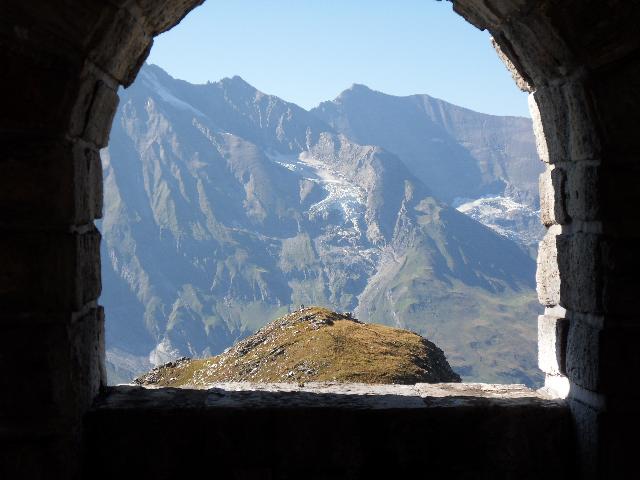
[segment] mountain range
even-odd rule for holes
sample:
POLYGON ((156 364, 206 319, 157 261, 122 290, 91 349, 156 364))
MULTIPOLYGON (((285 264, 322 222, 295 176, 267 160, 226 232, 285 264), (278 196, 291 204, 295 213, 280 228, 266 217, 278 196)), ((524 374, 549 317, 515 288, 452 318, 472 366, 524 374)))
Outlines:
POLYGON ((103 290, 101 301, 107 311, 107 359, 110 382, 128 381, 151 367, 182 356, 198 357, 216 355, 273 320, 305 304, 352 312, 359 320, 413 330, 439 345, 462 380, 536 384, 542 378, 536 367, 536 301, 532 253, 542 230, 538 218, 537 176, 543 168, 537 158, 530 119, 479 114, 425 95, 394 97, 357 85, 310 111, 259 91, 238 76, 198 86, 173 78, 157 66, 145 65, 133 85, 121 93, 108 148, 103 151, 105 211, 99 226, 102 232, 103 290))

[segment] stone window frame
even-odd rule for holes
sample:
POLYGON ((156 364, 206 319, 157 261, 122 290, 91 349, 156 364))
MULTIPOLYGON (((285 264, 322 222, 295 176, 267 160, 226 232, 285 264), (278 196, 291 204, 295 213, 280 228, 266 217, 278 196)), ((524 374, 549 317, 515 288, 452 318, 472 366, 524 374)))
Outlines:
MULTIPOLYGON (((101 292, 99 234, 93 222, 102 215, 102 172, 98 150, 105 147, 118 101, 117 88, 131 84, 148 54, 154 37, 172 27, 204 0, 90 0, 65 10, 44 2, 10 2, 0 33, 5 69, 2 80, 10 92, 3 106, 0 208, 2 221, 0 292, 3 301, 1 351, 8 358, 22 354, 25 344, 33 354, 23 366, 38 378, 6 377, 3 386, 14 394, 3 401, 30 426, 36 410, 48 435, 63 442, 78 442, 84 416, 105 386, 104 353, 104 313, 97 300, 101 292)), ((634 33, 639 15, 632 2, 616 2, 613 17, 607 2, 590 2, 588 10, 579 0, 562 2, 527 0, 453 0, 453 9, 476 27, 490 31, 496 50, 520 88, 528 92, 538 151, 547 168, 540 178, 542 220, 547 228, 538 256, 537 291, 546 313, 538 319, 539 363, 548 391, 566 399, 573 416, 584 470, 594 470, 603 460, 624 465, 624 448, 604 449, 603 439, 628 425, 633 382, 623 381, 637 361, 638 332, 634 322, 638 261, 633 254, 638 222, 614 208, 621 202, 638 202, 635 134, 632 111, 639 111, 636 84, 640 74, 634 33), (598 27, 597 35, 585 35, 585 29, 598 27)))

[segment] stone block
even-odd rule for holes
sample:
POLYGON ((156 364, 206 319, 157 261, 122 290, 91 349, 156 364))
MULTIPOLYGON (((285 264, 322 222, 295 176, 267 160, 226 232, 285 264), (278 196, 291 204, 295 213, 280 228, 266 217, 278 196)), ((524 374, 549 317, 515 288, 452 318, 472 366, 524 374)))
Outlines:
POLYGON ((592 408, 580 402, 571 400, 568 402, 573 418, 576 438, 577 472, 576 478, 588 480, 594 480, 603 478, 598 471, 602 468, 601 455, 601 451, 599 447, 601 440, 600 436, 601 434, 602 412, 592 408))
POLYGON ((12 51, 8 45, 4 45, 0 36, 0 47, 8 50, 4 55, 8 57, 3 73, 3 80, 6 90, 13 92, 5 98, 3 119, 0 123, 0 127, 8 132, 31 131, 32 135, 49 136, 64 135, 69 131, 72 136, 86 135, 87 139, 101 146, 106 143, 111 122, 118 101, 114 81, 109 87, 107 81, 101 80, 96 69, 87 64, 81 56, 71 56, 54 52, 48 55, 26 55, 21 51, 12 51))
MULTIPOLYGON (((515 16, 524 13, 537 3, 535 0, 512 0, 508 2, 501 0, 484 0, 484 10, 494 13, 499 20, 506 21, 515 16)), ((470 2, 467 0, 468 3, 476 4, 479 2, 470 2)), ((457 0, 459 4, 460 0, 457 0)))
POLYGON ((547 85, 539 88, 533 93, 529 103, 534 123, 534 131, 538 148, 538 152, 542 160, 549 163, 599 159, 601 151, 599 134, 596 128, 596 124, 591 97, 588 88, 581 81, 573 81, 559 85, 547 85))
POLYGON ((591 313, 600 313, 602 309, 602 271, 600 235, 581 232, 571 233, 561 233, 561 226, 553 226, 548 231, 539 246, 536 277, 538 297, 541 304, 550 307, 556 305, 578 312, 591 313))
POLYGON ((473 1, 463 0, 459 1, 453 2, 453 10, 474 26, 481 30, 489 29, 493 30, 497 30, 502 20, 496 13, 487 8, 483 3, 473 1))
POLYGON ((603 280, 603 309, 608 315, 626 316, 637 315, 638 309, 638 298, 640 290, 640 280, 637 275, 627 276, 609 274, 603 280))
POLYGON ((537 261, 536 279, 538 298, 541 304, 545 306, 554 306, 560 304, 560 290, 561 282, 558 264, 557 236, 556 232, 549 230, 539 245, 537 261))
POLYGON ((576 320, 572 320, 568 330, 566 356, 566 373, 571 382, 577 384, 586 389, 594 391, 600 391, 600 364, 601 360, 600 349, 600 336, 601 330, 593 327, 581 321, 576 320))
POLYGON ((566 131, 568 124, 567 112, 564 108, 564 100, 560 87, 545 87, 538 89, 529 96, 529 107, 532 117, 538 154, 544 163, 555 163, 569 160, 568 144, 566 131))
MULTIPOLYGON (((539 157, 543 162, 548 163, 550 162, 549 149, 542 117, 541 108, 549 108, 544 105, 543 100, 540 96, 536 97, 531 92, 528 96, 528 106, 532 121, 533 131, 536 143, 536 149, 539 157)), ((550 114, 546 111, 544 115, 548 116, 550 114)))
POLYGON ((620 238, 633 238, 637 242, 640 237, 640 224, 637 220, 637 215, 633 214, 634 206, 640 204, 640 181, 639 154, 628 160, 631 165, 622 165, 615 163, 619 160, 616 155, 612 154, 606 156, 603 160, 603 166, 600 172, 601 207, 603 227, 606 234, 620 238))
POLYGON ((640 340, 640 325, 625 325, 606 328, 601 335, 601 378, 602 390, 616 394, 621 393, 628 399, 634 398, 636 406, 640 396, 633 380, 640 368, 640 351, 638 347, 640 340))
POLYGON ((30 138, 25 148, 25 137, 19 134, 5 140, 0 149, 0 225, 4 227, 19 227, 42 228, 49 225, 76 225, 88 223, 102 215, 102 169, 98 151, 81 143, 74 143, 67 140, 36 137, 30 138))
POLYGON ((640 45, 640 38, 636 35, 637 29, 638 6, 636 2, 630 2, 623 0, 615 0, 611 2, 591 2, 587 4, 582 0, 565 0, 561 2, 549 2, 544 4, 544 13, 562 34, 573 51, 580 52, 581 59, 590 70, 595 71, 600 68, 612 65, 637 51, 640 45))
POLYGON ((15 479, 44 480, 54 478, 69 480, 79 479, 80 468, 78 455, 71 452, 81 452, 79 440, 71 434, 36 433, 14 432, 7 434, 0 433, 0 478, 7 479, 15 479))
MULTIPOLYGON (((537 10, 531 10, 523 15, 514 16, 500 26, 500 30, 517 55, 518 60, 527 76, 532 79, 532 85, 537 89, 543 85, 566 78, 577 68, 577 60, 573 53, 564 41, 561 35, 548 20, 545 15, 541 15, 537 10)), ((505 5, 513 2, 495 1, 505 5)))
POLYGON ((545 315, 538 316, 538 363, 540 370, 551 375, 565 375, 565 356, 568 328, 568 322, 566 319, 545 315))
POLYGON ((640 340, 640 326, 617 326, 601 329, 577 319, 571 319, 567 340, 566 367, 567 375, 571 382, 591 391, 611 395, 622 395, 626 397, 640 398, 636 392, 635 383, 631 381, 640 367, 640 354, 637 347, 640 340))
POLYGON ((532 0, 514 0, 509 2, 505 2, 500 0, 486 0, 482 2, 471 0, 456 0, 453 4, 453 10, 477 27, 482 30, 487 29, 493 30, 498 29, 502 23, 519 14, 533 4, 532 0))
MULTIPOLYGON (((96 27, 88 44, 89 58, 104 71, 107 72, 121 84, 128 87, 134 80, 138 70, 143 64, 149 53, 153 41, 152 37, 146 29, 146 22, 144 18, 136 18, 129 9, 115 7, 107 4, 104 10, 111 10, 96 27)), ((181 17, 174 18, 176 23, 181 17)))
POLYGON ((583 81, 575 81, 563 85, 562 90, 564 97, 564 105, 560 107, 566 109, 568 124, 564 126, 567 130, 569 146, 569 153, 571 161, 592 160, 600 158, 601 148, 600 132, 595 112, 593 96, 591 89, 591 85, 583 81))
POLYGON ((104 353, 104 315, 101 307, 92 309, 76 319, 77 314, 35 315, 9 323, 5 321, 0 326, 0 361, 6 368, 0 379, 0 391, 5 392, 0 398, 0 412, 11 412, 11 420, 2 423, 4 428, 21 429, 26 433, 69 431, 74 425, 78 428, 81 415, 87 409, 106 381, 103 363, 104 353))
POLYGON ((80 73, 82 66, 80 59, 71 59, 61 54, 42 55, 26 54, 0 37, 0 49, 3 55, 2 81, 4 90, 11 93, 6 95, 3 101, 3 114, 0 120, 0 131, 13 132, 24 130, 50 135, 62 134, 66 132, 76 95, 80 87, 80 73))
POLYGON ((597 221, 601 219, 600 178, 600 167, 597 165, 592 165, 581 163, 578 163, 567 166, 567 178, 565 192, 567 213, 573 219, 584 221, 597 221))
POLYGON ((518 63, 516 55, 509 48, 509 44, 503 39, 501 35, 497 35, 497 37, 491 39, 492 45, 498 56, 511 74, 514 81, 519 89, 525 92, 532 92, 533 90, 530 84, 530 80, 523 71, 521 65, 518 63))
POLYGON ((417 472, 429 472, 430 476, 448 478, 571 478, 573 448, 570 412, 564 403, 542 398, 532 391, 517 397, 492 386, 474 384, 437 396, 422 396, 410 386, 366 386, 340 385, 297 388, 291 385, 263 385, 258 388, 246 384, 201 391, 168 388, 156 390, 127 387, 108 388, 85 417, 86 465, 94 478, 112 478, 125 470, 130 477, 163 478, 207 476, 213 463, 220 478, 298 478, 302 479, 411 478, 417 472), (140 456, 137 449, 141 445, 154 454, 140 456), (257 446, 249 449, 237 449, 238 445, 257 446), (316 461, 319 452, 323 452, 321 462, 316 461), (103 466, 96 473, 95 465, 103 466))
POLYGON ((77 101, 71 116, 69 134, 73 137, 80 138, 94 145, 99 149, 107 146, 110 130, 119 100, 116 90, 110 86, 100 75, 89 72, 85 72, 82 77, 77 101))
POLYGON ((629 469, 637 455, 638 437, 638 431, 640 431, 640 414, 637 409, 631 411, 623 412, 613 411, 609 409, 601 414, 600 440, 599 445, 600 450, 599 455, 602 460, 600 469, 602 473, 600 478, 612 479, 617 478, 629 478, 629 469))
POLYGON ((558 269, 560 280, 560 304, 567 309, 579 312, 596 314, 602 312, 602 268, 600 242, 600 235, 580 232, 569 234, 564 234, 556 236, 556 242, 558 269))
POLYGON ((69 55, 81 55, 85 53, 87 40, 100 22, 105 20, 107 16, 112 15, 112 8, 110 4, 118 0, 106 2, 102 0, 85 0, 61 5, 51 2, 34 0, 27 2, 7 2, 3 9, 3 19, 7 18, 8 36, 15 35, 14 39, 15 43, 21 42, 27 50, 48 56, 54 53, 69 55), (19 28, 12 29, 13 25, 19 28))
POLYGON ((172 27, 176 24, 193 9, 202 4, 205 0, 135 0, 140 13, 140 18, 144 19, 146 25, 147 31, 154 35, 164 32, 172 27))
POLYGON ((603 279, 603 309, 609 316, 636 317, 638 312, 637 303, 640 290, 640 279, 637 274, 640 269, 640 256, 638 256, 638 241, 634 238, 621 239, 616 237, 607 236, 602 240, 602 261, 604 266, 603 279))
POLYGON ((5 231, 0 236, 0 263, 3 267, 0 273, 0 301, 5 313, 18 312, 52 312, 80 310, 86 303, 97 299, 101 291, 100 266, 100 234, 94 226, 84 233, 5 231))
POLYGON ((552 165, 547 165, 546 171, 540 175, 539 180, 541 219, 545 226, 549 226, 555 224, 566 224, 569 220, 565 207, 565 190, 566 176, 564 170, 552 165))
POLYGON ((605 151, 610 152, 609 161, 617 163, 626 163, 637 164, 637 157, 640 152, 640 145, 637 140, 637 127, 640 123, 640 61, 637 57, 598 72, 593 77, 595 98, 605 143, 605 151))
POLYGON ((638 254, 638 243, 636 239, 632 238, 621 238, 604 235, 601 241, 602 247, 602 259, 607 274, 615 277, 626 278, 637 276, 637 273, 640 269, 640 257, 638 254))

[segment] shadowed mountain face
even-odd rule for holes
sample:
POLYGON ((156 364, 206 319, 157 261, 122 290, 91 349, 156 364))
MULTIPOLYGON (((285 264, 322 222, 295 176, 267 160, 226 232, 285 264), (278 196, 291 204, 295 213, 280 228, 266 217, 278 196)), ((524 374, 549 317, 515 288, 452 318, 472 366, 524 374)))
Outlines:
POLYGON ((446 193, 440 180, 432 183, 399 152, 379 143, 356 140, 349 129, 338 128, 333 120, 260 92, 238 77, 202 86, 173 79, 156 66, 145 66, 134 85, 122 93, 108 148, 103 151, 105 186, 105 214, 101 226, 103 234, 103 302, 107 312, 107 354, 111 382, 127 380, 155 365, 180 356, 216 355, 298 304, 324 305, 338 311, 354 311, 360 320, 415 330, 440 346, 463 380, 533 383, 541 377, 535 367, 536 347, 534 263, 518 244, 444 203, 466 191, 473 198, 490 184, 481 161, 470 153, 453 158, 447 152, 471 152, 448 131, 465 131, 464 124, 438 130, 449 150, 443 150, 441 161, 470 168, 446 193))

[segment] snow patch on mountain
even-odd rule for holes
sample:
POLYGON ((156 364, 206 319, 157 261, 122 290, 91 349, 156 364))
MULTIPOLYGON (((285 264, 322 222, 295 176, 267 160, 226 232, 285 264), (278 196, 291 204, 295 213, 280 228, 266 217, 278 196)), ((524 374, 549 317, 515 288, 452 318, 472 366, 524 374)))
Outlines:
POLYGON ((168 337, 163 338, 149 354, 148 360, 152 365, 157 366, 166 363, 175 359, 181 356, 181 352, 172 345, 168 337))
POLYGON ((496 195, 487 195, 476 199, 456 198, 452 205, 459 211, 478 221, 498 233, 524 246, 535 245, 541 238, 543 229, 540 219, 540 212, 523 203, 519 202, 508 196, 496 195))
POLYGON ((315 181, 321 185, 327 193, 327 197, 311 206, 308 211, 311 219, 317 216, 324 217, 331 211, 337 211, 342 213, 344 219, 352 224, 355 231, 360 234, 360 222, 364 215, 366 204, 366 192, 360 187, 350 182, 337 172, 329 167, 321 161, 315 158, 307 152, 302 152, 299 157, 300 162, 315 172, 315 181))
POLYGON ((204 113, 194 107, 190 104, 178 98, 174 95, 166 88, 162 84, 154 73, 148 69, 143 69, 138 78, 144 85, 152 90, 164 101, 176 108, 183 110, 187 110, 201 117, 207 117, 204 113))
MULTIPOLYGON (((351 182, 338 172, 332 169, 322 161, 316 158, 309 151, 303 151, 298 156, 273 153, 267 154, 271 160, 289 170, 300 174, 302 178, 316 183, 326 191, 326 197, 310 206, 307 212, 311 220, 318 218, 326 218, 331 212, 339 212, 347 225, 351 224, 357 238, 361 236, 361 224, 364 220, 364 215, 366 208, 366 193, 363 188, 351 182)), ((349 236, 347 231, 342 231, 342 236, 349 236)))

